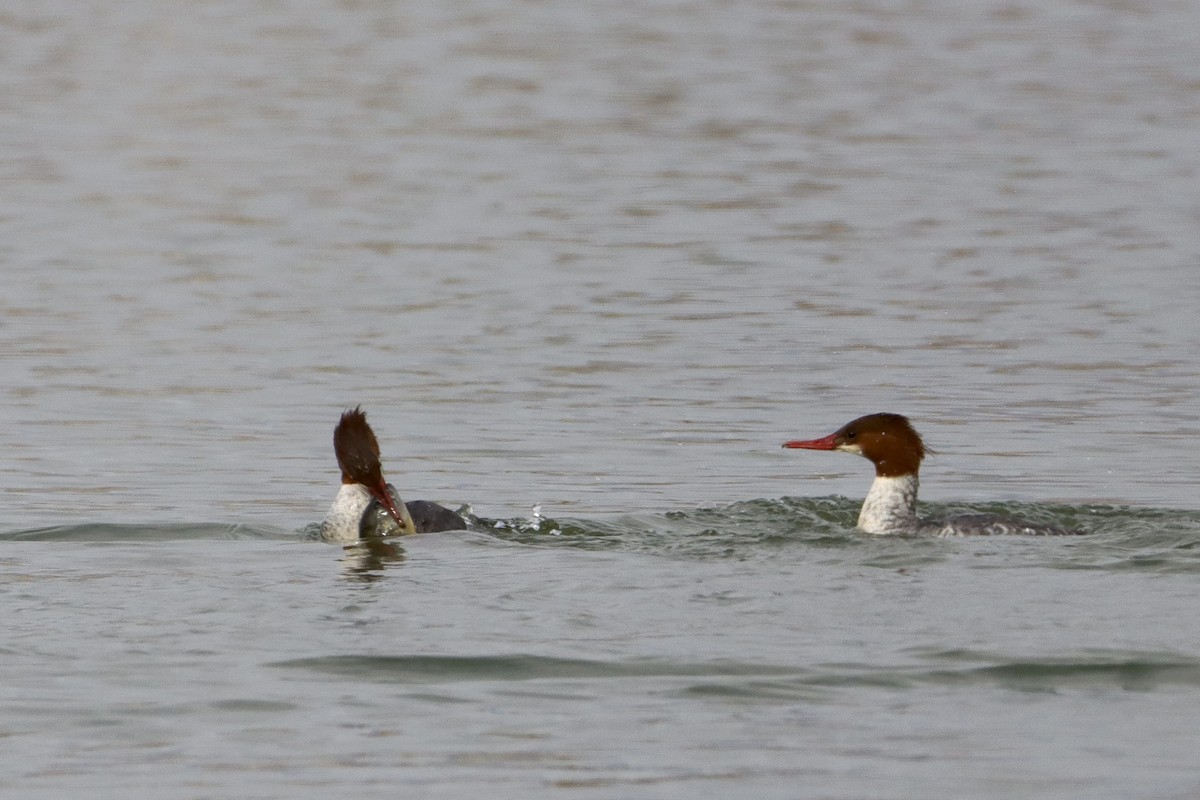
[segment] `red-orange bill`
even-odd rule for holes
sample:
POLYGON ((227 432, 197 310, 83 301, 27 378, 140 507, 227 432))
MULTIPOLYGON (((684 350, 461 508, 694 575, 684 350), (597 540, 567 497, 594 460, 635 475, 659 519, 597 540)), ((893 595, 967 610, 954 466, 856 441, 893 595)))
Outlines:
POLYGON ((387 489, 386 482, 381 480, 379 485, 371 489, 372 494, 376 497, 401 528, 406 527, 404 515, 397 509, 387 489))
POLYGON ((836 438, 837 434, 831 434, 827 436, 818 439, 808 440, 793 440, 786 442, 782 445, 784 448, 795 449, 830 450, 837 450, 836 438))

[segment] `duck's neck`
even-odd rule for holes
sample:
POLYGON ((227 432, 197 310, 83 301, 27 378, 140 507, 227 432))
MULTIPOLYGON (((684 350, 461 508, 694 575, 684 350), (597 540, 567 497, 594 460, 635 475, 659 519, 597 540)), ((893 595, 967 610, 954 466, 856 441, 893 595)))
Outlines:
POLYGON ((860 530, 873 534, 890 534, 912 532, 916 530, 919 524, 916 512, 916 503, 919 480, 916 473, 897 476, 877 476, 868 493, 861 510, 857 525, 860 530))
POLYGON ((350 543, 358 541, 360 537, 360 526, 363 516, 373 497, 364 485, 356 483, 343 483, 321 526, 320 534, 322 539, 333 542, 350 543))

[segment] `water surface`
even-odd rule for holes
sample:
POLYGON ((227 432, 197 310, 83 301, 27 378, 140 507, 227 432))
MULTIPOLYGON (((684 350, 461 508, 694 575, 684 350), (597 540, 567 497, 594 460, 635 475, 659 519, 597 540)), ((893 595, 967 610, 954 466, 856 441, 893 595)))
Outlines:
POLYGON ((94 794, 98 785, 126 797, 393 797, 399 785, 432 797, 474 794, 671 797, 1192 797, 1197 791, 1197 438, 1199 57, 1193 41, 1199 12, 1188 4, 815 2, 559 4, 214 1, 201 4, 46 2, 0 14, 0 379, 0 588, 9 625, 0 645, 4 793, 23 798, 94 794), (921 473, 930 510, 1004 511, 1089 528, 1092 536, 1068 540, 925 541, 864 539, 851 530, 870 467, 849 455, 781 451, 874 410, 907 413, 937 453, 921 473), (349 554, 310 538, 338 483, 329 440, 339 412, 362 402, 403 496, 471 506, 474 530, 349 554))

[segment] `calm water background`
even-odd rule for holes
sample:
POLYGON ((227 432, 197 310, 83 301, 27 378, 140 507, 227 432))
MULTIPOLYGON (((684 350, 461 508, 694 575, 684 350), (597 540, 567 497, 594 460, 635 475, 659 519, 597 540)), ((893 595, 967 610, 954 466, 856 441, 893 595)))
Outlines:
POLYGON ((1198 612, 1200 308, 1200 8, 1188 3, 716 2, 532 3, 212 2, 43 2, 0 9, 0 565, 0 791, 11 797, 389 797, 410 786, 425 796, 718 797, 1189 797, 1200 791, 1200 616, 1198 612), (879 409, 908 413, 938 452, 923 471, 925 500, 1020 512, 1093 529, 1088 540, 869 541, 850 531, 870 470, 851 456, 780 451, 783 439, 824 435, 854 416, 879 409), (309 538, 337 486, 329 436, 339 411, 363 403, 383 443, 386 470, 405 495, 470 505, 483 521, 470 533, 416 539, 393 553, 347 553, 309 538))

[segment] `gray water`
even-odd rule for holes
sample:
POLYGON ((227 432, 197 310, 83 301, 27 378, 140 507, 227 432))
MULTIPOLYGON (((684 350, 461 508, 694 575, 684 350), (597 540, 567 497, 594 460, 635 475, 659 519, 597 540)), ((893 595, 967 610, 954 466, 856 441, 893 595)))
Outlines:
POLYGON ((1200 249, 1200 9, 1184 3, 524 3, 212 2, 190 4, 45 2, 0 10, 0 609, 0 793, 13 797, 212 798, 462 796, 920 798, 1192 798, 1200 789, 1200 615, 1197 611, 1200 249), (852 531, 870 465, 847 455, 780 450, 873 410, 908 413, 937 453, 921 471, 928 510, 1003 511, 1093 532, 1069 539, 877 540, 852 531), (472 530, 347 552, 312 538, 339 480, 329 438, 340 411, 361 402, 380 436, 387 474, 405 496, 470 507, 472 530))

